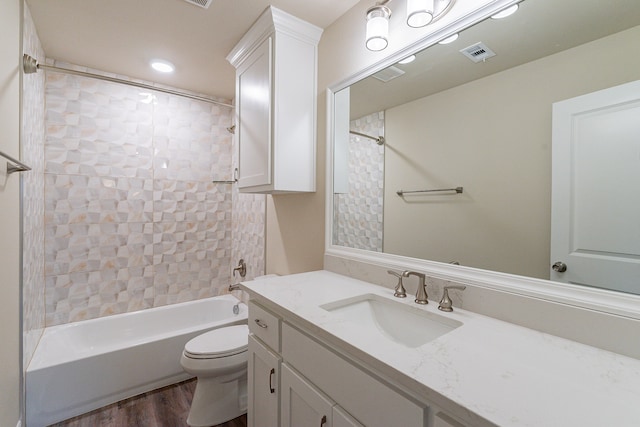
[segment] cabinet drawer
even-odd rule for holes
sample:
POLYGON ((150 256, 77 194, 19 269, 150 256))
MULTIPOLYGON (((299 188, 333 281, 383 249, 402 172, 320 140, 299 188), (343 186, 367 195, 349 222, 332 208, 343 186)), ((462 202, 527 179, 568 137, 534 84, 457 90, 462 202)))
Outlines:
POLYGON ((280 352, 280 328, 281 320, 275 315, 253 301, 249 301, 248 308, 249 306, 248 321, 250 331, 267 345, 277 352, 280 352))
POLYGON ((283 360, 290 364, 361 423, 369 427, 386 426, 403 426, 420 427, 425 425, 427 408, 408 398, 371 376, 332 351, 286 323, 282 324, 282 352, 283 360))

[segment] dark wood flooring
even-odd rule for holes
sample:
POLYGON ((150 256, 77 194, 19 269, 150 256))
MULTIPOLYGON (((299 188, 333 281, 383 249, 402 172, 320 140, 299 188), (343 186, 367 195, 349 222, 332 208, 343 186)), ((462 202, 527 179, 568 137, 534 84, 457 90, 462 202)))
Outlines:
MULTIPOLYGON (((188 427, 186 422, 196 382, 192 379, 187 381, 139 395, 90 412, 53 425, 50 427, 188 427)), ((215 427, 247 427, 247 421, 246 414, 226 423, 221 424, 215 427)))

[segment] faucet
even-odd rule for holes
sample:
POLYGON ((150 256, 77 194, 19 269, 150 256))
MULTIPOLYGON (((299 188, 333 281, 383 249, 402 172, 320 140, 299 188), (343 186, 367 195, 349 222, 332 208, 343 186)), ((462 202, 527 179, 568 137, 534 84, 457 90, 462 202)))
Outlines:
POLYGON ((228 288, 229 293, 230 292, 234 291, 241 290, 239 282, 235 284, 230 284, 228 288))
POLYGON ((416 297, 415 302, 418 304, 428 304, 428 296, 426 290, 425 278, 425 274, 413 271, 404 271, 401 276, 408 277, 412 275, 419 277, 419 282, 418 287, 416 293, 416 297))

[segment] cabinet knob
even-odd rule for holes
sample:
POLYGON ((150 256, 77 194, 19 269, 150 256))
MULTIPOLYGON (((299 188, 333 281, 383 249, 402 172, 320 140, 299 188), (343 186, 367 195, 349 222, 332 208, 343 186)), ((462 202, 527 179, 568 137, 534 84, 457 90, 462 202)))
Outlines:
POLYGON ((265 329, 269 326, 268 325, 264 323, 259 319, 255 319, 255 323, 260 327, 264 329, 265 329))

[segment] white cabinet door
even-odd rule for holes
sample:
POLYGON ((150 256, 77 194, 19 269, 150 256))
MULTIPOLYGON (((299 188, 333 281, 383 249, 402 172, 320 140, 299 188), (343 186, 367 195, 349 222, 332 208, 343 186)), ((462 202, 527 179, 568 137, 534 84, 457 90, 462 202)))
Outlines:
POLYGON ((332 410, 334 402, 292 370, 284 363, 281 370, 281 415, 283 427, 332 427, 332 410))
POLYGON ((465 427, 464 425, 458 422, 446 414, 438 411, 434 418, 433 427, 465 427))
POLYGON ((640 294, 640 144, 640 80, 556 103, 553 107, 552 210, 551 263, 561 262, 566 265, 566 271, 552 271, 550 279, 640 294))
POLYGON ((253 335, 250 335, 248 345, 248 425, 251 427, 279 427, 279 400, 280 388, 279 383, 281 358, 259 342, 253 335))
POLYGON ((238 69, 236 83, 237 102, 236 117, 237 128, 236 134, 239 142, 239 166, 238 187, 243 188, 270 185, 272 181, 271 106, 272 76, 272 39, 267 37, 247 58, 238 69))
POLYGON ((332 419, 333 423, 333 427, 364 427, 364 426, 348 414, 344 409, 337 405, 333 407, 332 419))

